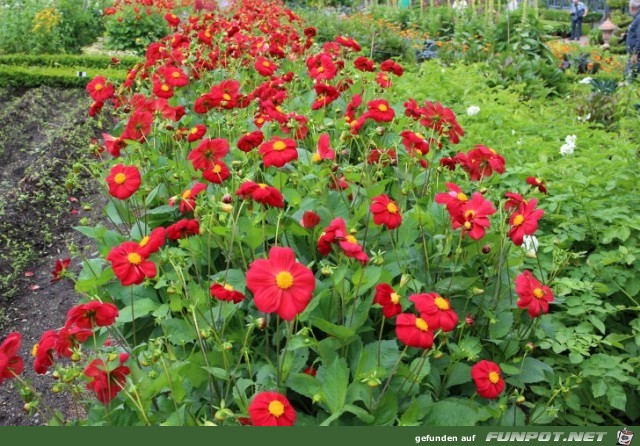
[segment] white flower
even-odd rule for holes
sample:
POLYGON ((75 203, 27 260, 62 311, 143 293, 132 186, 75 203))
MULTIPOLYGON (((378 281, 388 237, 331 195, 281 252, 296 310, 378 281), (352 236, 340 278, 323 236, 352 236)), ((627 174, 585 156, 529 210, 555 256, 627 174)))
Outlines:
POLYGON ((586 77, 579 81, 580 84, 590 84, 592 80, 592 78, 588 77, 586 77))
POLYGON ((575 146, 577 138, 576 135, 568 135, 565 139, 565 141, 567 144, 575 146))
POLYGON ((480 112, 480 108, 477 106, 473 105, 467 108, 467 115, 469 116, 473 116, 479 113, 480 112))
POLYGON ((535 236, 524 235, 523 240, 522 248, 525 252, 527 257, 534 258, 536 257, 536 253, 538 249, 539 243, 535 236))
POLYGON ((561 155, 563 155, 564 156, 573 154, 573 153, 575 149, 575 145, 565 144, 561 146, 560 151, 561 155))

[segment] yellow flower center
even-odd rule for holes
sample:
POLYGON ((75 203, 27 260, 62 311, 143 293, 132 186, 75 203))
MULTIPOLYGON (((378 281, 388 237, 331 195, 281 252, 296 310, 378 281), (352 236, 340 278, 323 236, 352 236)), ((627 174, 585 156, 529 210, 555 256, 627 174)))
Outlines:
POLYGON ((382 78, 382 80, 387 81, 389 80, 389 77, 385 75, 383 75, 382 78))
POLYGON ((497 372, 493 371, 491 372, 490 372, 488 376, 489 380, 492 384, 497 384, 500 380, 500 376, 497 372))
POLYGON ((390 294, 390 299, 393 304, 398 304, 400 299, 400 295, 394 292, 390 294))
POLYGON ((489 150, 492 154, 497 155, 497 153, 494 149, 490 148, 489 149, 489 150))
POLYGON ((448 303, 446 299, 445 299, 440 296, 439 296, 435 298, 434 302, 436 306, 439 310, 445 311, 450 309, 449 303, 448 303))
POLYGON ((287 148, 286 144, 282 141, 276 141, 273 145, 273 149, 277 151, 281 151, 287 148))
POLYGON ((170 89, 170 87, 168 85, 164 84, 161 86, 161 90, 165 92, 169 91, 170 89))
POLYGON ((540 299, 544 297, 545 295, 544 291, 540 288, 536 288, 533 290, 533 294, 535 298, 540 299))
POLYGON ((234 287, 231 285, 227 283, 225 283, 223 287, 225 290, 230 291, 234 291, 234 287))
POLYGON ((214 164, 213 170, 212 168, 213 173, 218 174, 222 171, 222 167, 218 164, 216 164, 215 166, 214 164))
POLYGON ((396 204, 392 202, 389 202, 386 208, 388 212, 392 214, 396 214, 398 212, 398 208, 396 204))
POLYGON ((260 118, 256 119, 256 121, 259 125, 260 124, 264 123, 264 119, 263 118, 260 118))
POLYGON ((183 192, 182 196, 183 200, 184 198, 185 200, 190 198, 191 194, 191 190, 185 190, 187 191, 183 192))
POLYGON ((192 134, 196 134, 198 132, 198 128, 197 127, 193 127, 190 132, 192 134))
POLYGON ((281 402, 277 400, 274 400, 269 403, 268 410, 271 415, 275 417, 279 417, 283 415, 285 410, 284 406, 281 402))
POLYGON ((180 76, 180 72, 176 71, 172 72, 172 77, 175 78, 179 78, 180 76))
POLYGON ((425 332, 428 331, 429 328, 427 323, 424 319, 420 318, 416 318, 415 325, 418 329, 425 332))
POLYGON ((37 354, 39 344, 36 343, 33 347, 31 353, 34 358, 37 354))
POLYGON ((287 271, 280 271, 276 276, 276 283, 277 287, 283 290, 286 290, 292 287, 294 282, 294 279, 291 273, 287 271))
POLYGON ((379 110, 383 112, 387 111, 388 109, 388 107, 384 104, 380 104, 378 107, 379 110))
POLYGON ((261 184, 258 184, 259 188, 264 189, 268 186, 267 185, 263 183, 259 183, 261 184))
POLYGON ((472 226, 472 223, 468 221, 467 220, 464 224, 464 228, 467 230, 470 230, 472 226))
POLYGON ((120 185, 126 182, 126 175, 122 173, 117 173, 114 178, 114 182, 119 185, 120 185))
POLYGON ((137 253, 130 253, 131 254, 128 254, 127 259, 131 265, 140 265, 138 264, 142 263, 142 257, 137 253))
POLYGON ((229 101, 231 100, 231 96, 230 95, 225 93, 224 95, 223 93, 223 98, 225 101, 229 101))
POLYGON ((142 239, 139 243, 140 247, 144 247, 149 243, 150 239, 149 235, 142 238, 142 239))
POLYGON ((323 68, 322 66, 318 68, 317 71, 317 72, 322 73, 325 71, 324 66, 323 68))
POLYGON ((421 133, 417 133, 416 131, 415 136, 421 139, 424 139, 424 137, 421 133))
POLYGON ((270 66, 270 62, 265 60, 262 64, 264 67, 268 67, 270 66))
POLYGON ((312 162, 317 163, 321 161, 322 159, 322 158, 319 153, 314 153, 312 156, 312 162))
POLYGON ((350 243, 355 244, 357 243, 357 239, 352 235, 347 235, 349 236, 345 237, 346 241, 350 243))
POLYGON ((517 214, 515 217, 513 222, 514 226, 521 226, 525 219, 524 218, 521 214, 517 214))
POLYGON ((101 91, 103 89, 103 85, 99 83, 95 85, 94 89, 97 91, 101 91))
POLYGON ((461 192, 457 194, 456 197, 459 201, 468 201, 468 197, 463 193, 461 192))
POLYGON ((475 211, 471 210, 467 210, 464 215, 464 216, 466 220, 470 220, 474 218, 475 216, 475 211))

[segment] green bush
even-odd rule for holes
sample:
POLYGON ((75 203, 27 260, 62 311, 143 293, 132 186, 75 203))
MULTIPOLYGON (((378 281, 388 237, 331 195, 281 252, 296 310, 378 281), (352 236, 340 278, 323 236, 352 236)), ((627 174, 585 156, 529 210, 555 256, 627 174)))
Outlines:
MULTIPOLYGON (((0 65, 9 65, 25 67, 66 67, 89 68, 109 68, 114 65, 112 58, 108 56, 86 55, 35 55, 13 54, 7 55, 0 55, 0 65)), ((131 67, 142 60, 134 57, 124 57, 119 59, 119 65, 126 68, 131 67)))
POLYGON ((66 88, 84 88, 93 77, 99 74, 106 76, 113 80, 118 80, 122 81, 126 79, 127 71, 110 69, 97 69, 91 68, 83 71, 87 73, 87 77, 78 77, 78 68, 66 67, 57 68, 49 67, 39 68, 36 70, 30 67, 0 65, 0 87, 21 88, 33 88, 43 86, 66 88))
POLYGON ((136 13, 131 6, 125 6, 116 13, 105 18, 106 40, 106 46, 111 49, 122 51, 134 51, 142 55, 150 43, 158 40, 167 35, 169 31, 166 22, 160 13, 151 11, 143 11, 136 13))

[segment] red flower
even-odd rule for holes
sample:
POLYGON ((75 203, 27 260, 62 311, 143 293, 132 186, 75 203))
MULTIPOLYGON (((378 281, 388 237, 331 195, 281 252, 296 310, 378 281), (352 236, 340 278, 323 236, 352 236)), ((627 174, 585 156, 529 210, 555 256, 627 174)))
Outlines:
POLYGON ((351 100, 347 105, 345 113, 345 121, 349 123, 355 119, 355 113, 362 103, 362 97, 358 94, 354 94, 351 100))
POLYGON ((244 152, 248 152, 257 147, 264 141, 264 136, 260 129, 252 132, 244 134, 237 143, 237 147, 244 152))
POLYGON ((94 391, 98 400, 103 404, 107 404, 116 397, 119 392, 123 389, 126 382, 126 377, 131 372, 128 367, 121 365, 110 371, 101 359, 94 359, 87 367, 83 374, 89 378, 94 378, 91 382, 87 383, 87 389, 94 391))
POLYGON ((219 160, 228 154, 229 150, 229 144, 225 139, 221 138, 214 139, 204 138, 197 147, 190 152, 187 158, 192 162, 194 169, 199 170, 209 170, 213 168, 214 162, 219 160))
POLYGON ((538 189, 541 193, 546 194, 547 192, 545 181, 539 178, 535 177, 527 177, 526 180, 527 184, 538 188, 538 189))
POLYGON ((387 195, 383 194, 373 198, 370 210, 373 215, 373 220, 376 225, 384 225, 389 229, 396 229, 402 222, 402 217, 400 213, 400 210, 396 202, 391 200, 387 195))
POLYGON ((111 262, 113 270, 116 276, 121 282, 123 286, 127 286, 142 283, 146 277, 152 278, 156 276, 156 267, 154 263, 146 259, 146 252, 142 250, 139 244, 131 241, 127 241, 111 249, 106 259, 111 262))
POLYGON ((355 52, 359 52, 361 51, 361 47, 357 41, 352 38, 348 37, 340 36, 335 37, 335 42, 345 47, 354 51, 355 52))
POLYGON ((505 172, 505 159, 494 150, 482 145, 476 145, 475 148, 469 151, 466 156, 466 161, 462 163, 462 167, 470 174, 470 179, 473 181, 477 181, 483 178, 490 177, 494 171, 501 174, 505 172))
POLYGON ((442 329, 442 331, 446 332, 454 330, 458 322, 458 316, 452 308, 449 300, 436 293, 427 293, 415 294, 409 297, 409 300, 413 302, 417 310, 421 313, 421 317, 425 319, 432 330, 442 329))
POLYGON ((259 152, 263 157, 263 162, 265 167, 275 166, 276 167, 281 167, 290 161, 298 159, 297 145, 294 139, 285 139, 277 137, 273 137, 270 141, 265 142, 259 147, 259 152))
POLYGON ((295 411, 285 396, 276 392, 261 392, 254 397, 248 408, 249 415, 254 426, 291 426, 295 424, 296 420, 296 413, 295 411))
POLYGON ((320 254, 326 256, 331 252, 331 244, 337 242, 346 236, 347 232, 344 220, 340 216, 330 222, 330 224, 323 232, 320 236, 318 242, 318 250, 320 254))
POLYGON ((508 235, 512 240, 514 244, 518 246, 522 245, 524 236, 527 235, 532 235, 538 230, 538 221, 544 215, 544 211, 541 209, 535 209, 537 203, 537 199, 531 199, 529 202, 521 204, 518 210, 511 215, 509 222, 511 226, 508 235))
POLYGON ((57 259, 55 263, 55 270, 51 272, 53 276, 51 280, 52 283, 57 281, 61 279, 65 274, 70 264, 71 260, 72 259, 68 258, 63 260, 57 259))
POLYGON ((376 77, 376 82, 380 87, 384 88, 388 88, 392 86, 392 81, 390 77, 384 72, 379 72, 376 77))
POLYGON ((421 111, 416 100, 410 97, 403 105, 405 109, 405 116, 409 117, 415 120, 419 120, 422 116, 421 111))
POLYGON ((367 117, 370 118, 379 123, 382 122, 389 122, 393 120, 395 116, 395 111, 391 108, 389 104, 386 100, 382 99, 378 99, 367 102, 368 110, 366 114, 367 117))
POLYGON ((110 83, 102 76, 98 75, 91 80, 86 86, 86 90, 94 101, 99 102, 103 102, 110 98, 114 95, 114 86, 110 83))
POLYGON ((114 197, 123 200, 128 198, 134 194, 138 189, 141 183, 141 178, 139 170, 134 166, 126 166, 121 164, 117 164, 111 168, 110 172, 106 179, 109 189, 109 194, 114 197))
POLYGON ((403 145, 411 156, 416 156, 420 157, 428 154, 430 149, 429 141, 428 143, 421 134, 409 130, 405 130, 400 133, 402 137, 402 143, 403 145))
POLYGON ((122 149, 126 147, 126 142, 120 137, 117 138, 105 133, 102 134, 104 141, 106 150, 114 157, 119 157, 122 149))
POLYGON ((363 56, 359 56, 354 60, 354 64, 355 68, 361 71, 366 72, 371 72, 375 71, 375 65, 374 61, 363 56))
POLYGON ((340 92, 334 87, 329 85, 323 84, 316 84, 314 87, 317 96, 314 102, 311 107, 312 110, 317 110, 322 108, 330 104, 340 97, 340 92))
POLYGON ((153 115, 149 111, 143 110, 136 110, 130 117, 124 130, 121 136, 122 140, 135 140, 142 141, 150 133, 153 120, 153 115))
POLYGON ((315 377, 317 374, 317 369, 311 365, 306 368, 305 369, 302 373, 315 377))
POLYGON ((532 317, 536 317, 541 314, 546 314, 549 310, 549 302, 554 301, 554 295, 550 288, 540 283, 529 270, 526 270, 515 279, 515 288, 519 298, 517 305, 521 309, 528 308, 528 314, 532 317))
POLYGON ((166 232, 164 227, 158 227, 151 231, 149 235, 142 238, 138 244, 140 248, 138 252, 141 256, 146 258, 153 253, 157 252, 164 243, 166 232))
POLYGON ((445 183, 445 185, 450 191, 436 194, 435 199, 436 203, 441 204, 445 204, 449 213, 453 219, 460 214, 462 208, 469 200, 466 194, 465 195, 460 187, 453 183, 445 183))
POLYGON ((339 240, 339 245, 342 250, 347 257, 353 258, 359 261, 362 265, 366 265, 370 259, 364 251, 362 245, 359 244, 355 236, 348 234, 339 240))
POLYGON ((179 68, 172 66, 166 66, 158 70, 164 76, 165 82, 172 87, 182 87, 188 85, 188 77, 186 73, 179 68))
POLYGON ((93 331, 91 329, 76 327, 78 326, 68 327, 66 326, 61 329, 57 336, 55 347, 55 350, 59 357, 65 357, 69 358, 73 355, 72 349, 77 347, 79 344, 84 342, 93 335, 93 331))
POLYGON ((235 194, 245 199, 250 198, 259 203, 265 204, 270 206, 282 208, 284 207, 284 199, 280 191, 274 187, 262 183, 258 184, 251 181, 248 181, 241 184, 235 194))
POLYGON ((21 374, 24 368, 24 364, 22 358, 18 355, 18 351, 21 345, 22 337, 19 333, 13 332, 7 336, 0 346, 0 386, 4 379, 12 379, 17 375, 21 374))
POLYGON ((462 227, 462 234, 464 235, 468 233, 471 238, 475 240, 479 240, 484 236, 486 229, 490 227, 490 222, 488 216, 494 214, 496 210, 491 202, 485 199, 480 193, 475 192, 470 201, 461 207, 459 215, 451 216, 453 220, 453 228, 456 229, 462 227))
MULTIPOLYGON (((79 328, 84 329, 92 329, 96 327, 103 327, 112 325, 119 314, 117 307, 113 304, 109 303, 104 303, 97 301, 92 301, 85 304, 80 304, 71 308, 68 312, 65 326, 70 327, 74 325, 79 328)), ((129 244, 134 242, 125 242, 129 244)))
POLYGON ((330 146, 330 138, 328 134, 325 133, 320 135, 319 140, 318 138, 317 152, 312 155, 312 162, 319 162, 326 159, 329 160, 335 160, 335 151, 330 146))
POLYGON ((508 199, 505 204, 505 208, 506 210, 519 208, 522 204, 526 204, 528 202, 520 194, 511 192, 506 192, 504 196, 508 199))
POLYGON ((180 18, 176 15, 172 13, 169 13, 165 14, 164 18, 170 26, 175 27, 177 27, 180 23, 180 18))
POLYGON ((210 294, 211 296, 223 301, 231 301, 234 303, 238 303, 244 300, 245 296, 241 293, 235 290, 233 286, 227 283, 222 284, 216 283, 210 286, 210 294))
POLYGON ((198 124, 193 127, 190 130, 187 137, 187 141, 189 142, 193 142, 198 140, 202 138, 206 132, 206 126, 202 124, 198 124))
POLYGON ((403 70, 402 66, 398 64, 394 61, 390 59, 388 59, 381 63, 381 70, 384 72, 391 72, 395 75, 398 76, 402 76, 403 72, 403 70))
POLYGON ((274 63, 261 56, 258 56, 254 64, 254 67, 261 76, 269 77, 273 75, 278 68, 278 66, 274 63))
POLYGON ((501 375, 501 371, 498 365, 492 362, 486 360, 482 360, 476 364, 471 369, 471 375, 475 383, 477 392, 481 396, 490 399, 495 399, 504 389, 505 383, 501 375))
POLYGON ((58 341, 58 333, 54 330, 50 330, 45 332, 44 332, 37 344, 35 345, 33 350, 35 358, 34 363, 34 371, 39 374, 45 374, 54 361, 53 352, 55 351, 55 347, 58 341))
POLYGON ((196 206, 195 200, 198 194, 199 194, 207 188, 206 184, 196 182, 191 188, 187 189, 178 197, 172 197, 169 201, 170 206, 174 206, 176 201, 180 200, 180 205, 179 209, 182 214, 186 214, 195 210, 196 206))
POLYGON ((425 107, 419 109, 422 119, 421 117, 420 124, 437 132, 438 134, 448 136, 451 143, 456 144, 459 142, 459 138, 464 135, 464 131, 457 122, 456 117, 452 110, 442 106, 439 102, 433 103, 426 101, 425 103, 425 107))
POLYGON ((294 252, 289 248, 274 247, 269 250, 269 259, 259 259, 252 262, 246 275, 247 288, 253 293, 255 304, 259 311, 270 313, 276 312, 283 320, 292 320, 306 308, 313 295, 315 287, 315 278, 311 270, 305 266, 296 262, 294 252))
POLYGON ((413 314, 407 313, 400 313, 396 319, 396 334, 399 340, 408 346, 426 349, 431 347, 433 344, 433 331, 426 321, 421 317, 417 317, 413 314))
POLYGON ((163 81, 159 78, 155 78, 153 84, 153 94, 158 97, 168 99, 174 96, 173 88, 170 85, 163 81))
POLYGON ((202 177, 206 180, 212 183, 220 184, 227 179, 230 175, 229 169, 224 162, 218 160, 213 162, 213 166, 209 169, 202 171, 202 177))
POLYGON ((183 219, 172 225, 166 228, 166 236, 171 240, 177 240, 182 238, 191 236, 199 234, 199 224, 198 220, 192 219, 183 219))
POLYGON ((305 211, 300 222, 303 227, 307 229, 311 229, 318 225, 320 222, 320 216, 316 213, 312 211, 305 211))
POLYGON ((321 53, 310 57, 306 60, 309 76, 317 81, 330 80, 336 76, 337 72, 337 68, 332 59, 331 56, 325 53, 321 53))
POLYGON ((383 315, 387 318, 391 318, 401 313, 402 311, 402 306, 400 303, 400 295, 396 293, 390 285, 385 283, 377 284, 373 304, 378 304, 382 306, 383 315))

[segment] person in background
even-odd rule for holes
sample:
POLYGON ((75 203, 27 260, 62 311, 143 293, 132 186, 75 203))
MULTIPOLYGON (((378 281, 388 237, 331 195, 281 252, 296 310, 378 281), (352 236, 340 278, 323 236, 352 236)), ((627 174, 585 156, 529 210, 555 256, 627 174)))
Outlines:
POLYGON ((571 33, 570 40, 580 40, 582 32, 582 20, 587 15, 588 9, 586 5, 579 0, 573 0, 570 7, 571 21, 571 33))
POLYGON ((626 42, 627 52, 629 56, 629 60, 625 71, 626 77, 636 78, 640 72, 640 63, 639 59, 640 53, 640 0, 629 0, 629 12, 634 18, 630 25, 626 35, 626 42))

